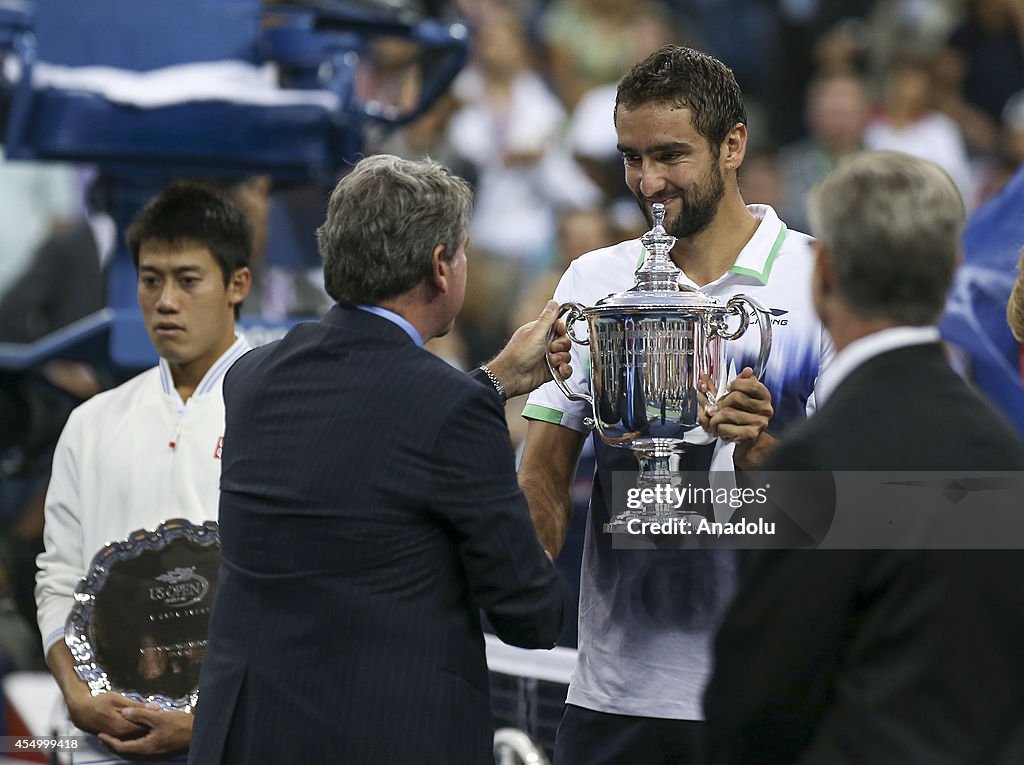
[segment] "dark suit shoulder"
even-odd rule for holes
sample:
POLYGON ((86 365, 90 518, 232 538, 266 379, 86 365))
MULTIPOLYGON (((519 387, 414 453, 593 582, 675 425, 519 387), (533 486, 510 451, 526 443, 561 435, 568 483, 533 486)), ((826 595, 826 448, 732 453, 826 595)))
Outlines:
POLYGON ((773 469, 898 470, 1024 470, 1024 447, 1015 433, 985 400, 951 369, 939 345, 931 344, 897 349, 869 359, 843 380, 822 407, 806 422, 793 429, 766 467, 773 469))
POLYGON ((250 349, 238 358, 227 370, 224 377, 223 388, 226 393, 229 388, 247 379, 252 372, 269 356, 273 353, 280 340, 279 340, 250 349))
MULTIPOLYGON (((314 389, 333 388, 341 401, 374 401, 396 413, 416 410, 418 427, 426 431, 437 429, 458 409, 482 407, 503 418, 503 409, 494 390, 412 342, 402 329, 386 319, 357 309, 333 309, 322 321, 298 323, 281 339, 248 352, 234 364, 224 382, 225 402, 240 401, 247 405, 259 405, 270 390, 304 388, 311 396, 314 389)), ((323 396, 333 395, 325 389, 323 396)))

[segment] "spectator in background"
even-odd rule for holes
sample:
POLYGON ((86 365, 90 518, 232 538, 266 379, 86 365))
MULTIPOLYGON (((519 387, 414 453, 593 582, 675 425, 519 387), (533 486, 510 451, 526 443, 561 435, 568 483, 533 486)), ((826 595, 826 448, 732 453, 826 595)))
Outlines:
POLYGON ((465 179, 474 187, 477 182, 477 169, 473 162, 458 154, 452 145, 449 134, 449 125, 453 116, 460 109, 460 103, 449 89, 428 110, 415 121, 392 132, 373 146, 373 153, 386 153, 414 160, 428 157, 449 167, 454 174, 465 179))
POLYGON ((613 228, 606 212, 600 208, 564 209, 559 218, 558 235, 550 260, 545 269, 533 275, 524 289, 513 322, 518 326, 537 314, 551 297, 560 278, 572 261, 587 252, 605 247, 615 242, 617 233, 613 228))
POLYGON ((396 109, 399 113, 408 112, 416 105, 422 85, 422 78, 419 65, 420 46, 415 42, 398 38, 372 38, 363 56, 354 81, 354 94, 360 103, 377 102, 383 106, 396 109))
POLYGON ((459 75, 452 87, 462 106, 451 118, 448 137, 454 152, 473 165, 477 173, 476 206, 470 224, 470 237, 476 258, 461 326, 465 331, 474 361, 485 359, 499 347, 511 328, 508 318, 524 277, 539 267, 554 241, 558 208, 567 205, 577 206, 597 201, 598 193, 561 147, 566 112, 531 63, 521 20, 509 13, 493 13, 486 18, 475 40, 472 64, 459 75))
MULTIPOLYGON (((0 373, 0 567, 6 565, 10 592, 29 630, 35 632, 35 602, 33 596, 36 556, 43 550, 43 503, 53 449, 71 410, 110 383, 109 376, 101 366, 52 358, 32 370, 0 373)), ((24 269, 0 297, 0 343, 29 344, 105 307, 105 266, 114 251, 115 226, 111 218, 99 209, 96 187, 90 195, 90 215, 75 222, 60 222, 31 255, 24 269)), ((44 669, 37 633, 35 643, 39 669, 44 669)))
POLYGON ((970 155, 986 157, 994 154, 998 147, 998 115, 993 116, 967 96, 966 83, 969 62, 964 52, 943 41, 943 45, 936 48, 934 67, 935 83, 935 107, 959 126, 970 155))
POLYGON ((969 211, 974 205, 973 182, 965 144, 959 128, 953 120, 935 109, 935 84, 932 59, 909 57, 894 60, 886 71, 881 110, 868 124, 864 138, 865 149, 901 152, 933 161, 949 174, 959 190, 969 211))
POLYGON ((978 175, 977 203, 980 205, 998 193, 1009 181, 1024 162, 1024 91, 1017 91, 1007 102, 1003 112, 994 149, 988 157, 975 163, 978 175))
MULTIPOLYGON (((105 267, 114 251, 116 232, 114 221, 93 202, 90 214, 81 220, 59 224, 34 252, 22 272, 0 297, 0 342, 24 344, 31 343, 103 308, 106 304, 105 267)), ((40 374, 49 384, 67 392, 76 404, 100 390, 100 382, 92 368, 87 365, 54 360, 47 363, 40 374)), ((37 446, 53 445, 63 423, 61 418, 51 439, 40 431, 41 422, 27 422, 25 428, 5 427, 0 443, 0 452, 15 446, 26 447, 30 441, 37 446)), ((19 377, 7 389, 9 395, 20 395, 26 416, 32 410, 49 420, 53 412, 49 404, 42 408, 30 406, 29 378, 19 377)), ((68 404, 62 413, 65 419, 73 404, 68 404)), ((100 194, 95 189, 90 198, 99 200, 100 194)))
POLYGON ((748 151, 738 181, 742 196, 752 204, 762 204, 777 209, 782 209, 784 201, 784 189, 782 176, 777 153, 768 148, 757 151, 748 151))
POLYGON ((106 306, 105 266, 114 252, 116 226, 108 214, 98 211, 79 221, 59 224, 53 232, 33 253, 24 271, 12 283, 0 298, 0 342, 30 343, 106 306))
POLYGON ((1024 3, 1020 0, 969 0, 967 4, 968 13, 966 21, 952 32, 944 55, 952 60, 946 64, 959 75, 964 99, 983 113, 994 126, 998 123, 1006 103, 1012 94, 1024 88, 1024 3))
POLYGON ((952 31, 960 21, 965 0, 875 0, 863 32, 865 36, 865 70, 872 82, 882 79, 889 63, 896 58, 910 54, 925 57, 936 57, 945 45, 952 31))
POLYGON ((798 230, 808 230, 809 226, 805 205, 806 198, 813 186, 830 174, 841 158, 863 148, 865 131, 870 116, 871 104, 866 83, 856 72, 849 70, 819 72, 808 88, 805 110, 808 138, 784 146, 779 152, 779 161, 784 197, 782 208, 784 221, 798 230))
POLYGON ((550 172, 567 114, 531 64, 522 22, 509 13, 491 15, 478 33, 473 52, 473 63, 457 77, 453 89, 462 106, 451 118, 448 137, 454 152, 473 164, 477 172, 477 205, 471 224, 470 236, 476 248, 495 256, 520 264, 538 261, 552 244, 555 227, 555 205, 568 199, 574 191, 571 178, 560 180, 550 172))
MULTIPOLYGON (((572 108, 566 130, 566 141, 574 158, 590 179, 600 190, 606 204, 622 199, 631 209, 635 209, 635 203, 621 185, 622 159, 617 147, 617 138, 613 119, 616 93, 619 79, 618 75, 606 82, 590 88, 583 93, 572 108)), ((629 59, 629 64, 642 59, 663 46, 673 42, 671 26, 645 23, 639 26, 638 33, 631 39, 634 55, 629 59)))
MULTIPOLYGON (((559 218, 558 237, 550 262, 545 269, 533 275, 524 285, 513 311, 512 323, 519 326, 537 315, 554 293, 559 281, 571 262, 585 253, 605 247, 617 241, 617 233, 614 229, 605 210, 598 208, 583 209, 566 209, 559 218)), ((523 396, 509 401, 506 411, 506 417, 513 443, 517 448, 525 438, 527 425, 521 414, 527 398, 523 396)))
POLYGON ((627 3, 620 0, 554 0, 545 10, 539 21, 541 37, 548 51, 550 72, 559 96, 568 109, 572 109, 586 92, 595 87, 618 81, 635 61, 649 52, 636 47, 650 48, 644 41, 651 36, 661 37, 671 26, 661 4, 644 0, 634 3, 627 3))
POLYGON ((32 253, 49 233, 55 222, 77 219, 81 213, 81 188, 74 169, 63 164, 7 160, 0 148, 0 199, 4 200, 0 208, 0 292, 4 291, 25 265, 32 253))
POLYGON ((798 140, 807 134, 803 118, 806 88, 816 72, 838 65, 842 68, 862 66, 867 44, 866 20, 875 4, 874 0, 782 0, 778 4, 777 27, 773 36, 778 42, 775 58, 770 62, 768 77, 771 81, 767 91, 772 95, 766 100, 773 137, 781 146, 798 140))

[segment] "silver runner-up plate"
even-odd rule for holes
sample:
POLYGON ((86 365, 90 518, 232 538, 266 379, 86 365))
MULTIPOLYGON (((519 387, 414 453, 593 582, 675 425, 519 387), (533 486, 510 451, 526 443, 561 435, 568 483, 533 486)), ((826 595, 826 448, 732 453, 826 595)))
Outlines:
POLYGON ((77 585, 74 604, 66 624, 65 640, 71 652, 78 676, 89 685, 93 695, 113 691, 138 701, 156 703, 161 709, 191 712, 198 699, 199 670, 206 650, 209 618, 217 587, 221 553, 218 524, 210 520, 198 526, 184 519, 171 519, 152 530, 137 529, 124 540, 109 544, 96 554, 86 575, 77 585))

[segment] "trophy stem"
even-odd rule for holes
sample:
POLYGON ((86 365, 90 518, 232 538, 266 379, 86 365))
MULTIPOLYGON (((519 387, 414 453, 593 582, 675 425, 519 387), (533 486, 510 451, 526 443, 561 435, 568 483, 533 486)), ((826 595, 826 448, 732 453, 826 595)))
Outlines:
POLYGON ((658 497, 652 502, 646 503, 642 511, 645 520, 661 522, 680 516, 670 498, 658 496, 661 492, 657 491, 681 483, 681 475, 678 471, 672 472, 671 467, 672 452, 651 454, 636 454, 640 469, 636 484, 640 490, 649 489, 658 497))
POLYGON ((637 486, 651 486, 663 482, 671 476, 671 458, 677 453, 670 451, 650 453, 635 452, 639 464, 640 472, 637 482, 637 486))
POLYGON ((641 497, 651 497, 653 501, 645 501, 640 509, 626 511, 612 518, 602 529, 607 533, 629 533, 629 522, 635 519, 643 523, 662 523, 675 521, 679 523, 691 520, 693 514, 680 509, 673 497, 667 490, 682 487, 684 476, 680 471, 672 469, 672 459, 682 453, 678 448, 651 452, 634 452, 639 464, 640 471, 636 481, 635 486, 641 497))

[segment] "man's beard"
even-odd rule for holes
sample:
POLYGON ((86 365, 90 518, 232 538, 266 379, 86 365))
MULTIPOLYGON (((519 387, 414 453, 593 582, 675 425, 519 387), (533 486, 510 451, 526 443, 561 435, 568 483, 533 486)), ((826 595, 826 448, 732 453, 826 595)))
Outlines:
MULTIPOLYGON (((665 222, 666 233, 678 239, 687 239, 705 230, 713 221, 724 194, 724 180, 721 172, 717 165, 712 167, 699 184, 688 189, 679 189, 680 211, 674 218, 665 222)), ((649 225, 654 226, 650 203, 642 199, 637 199, 649 225)))

